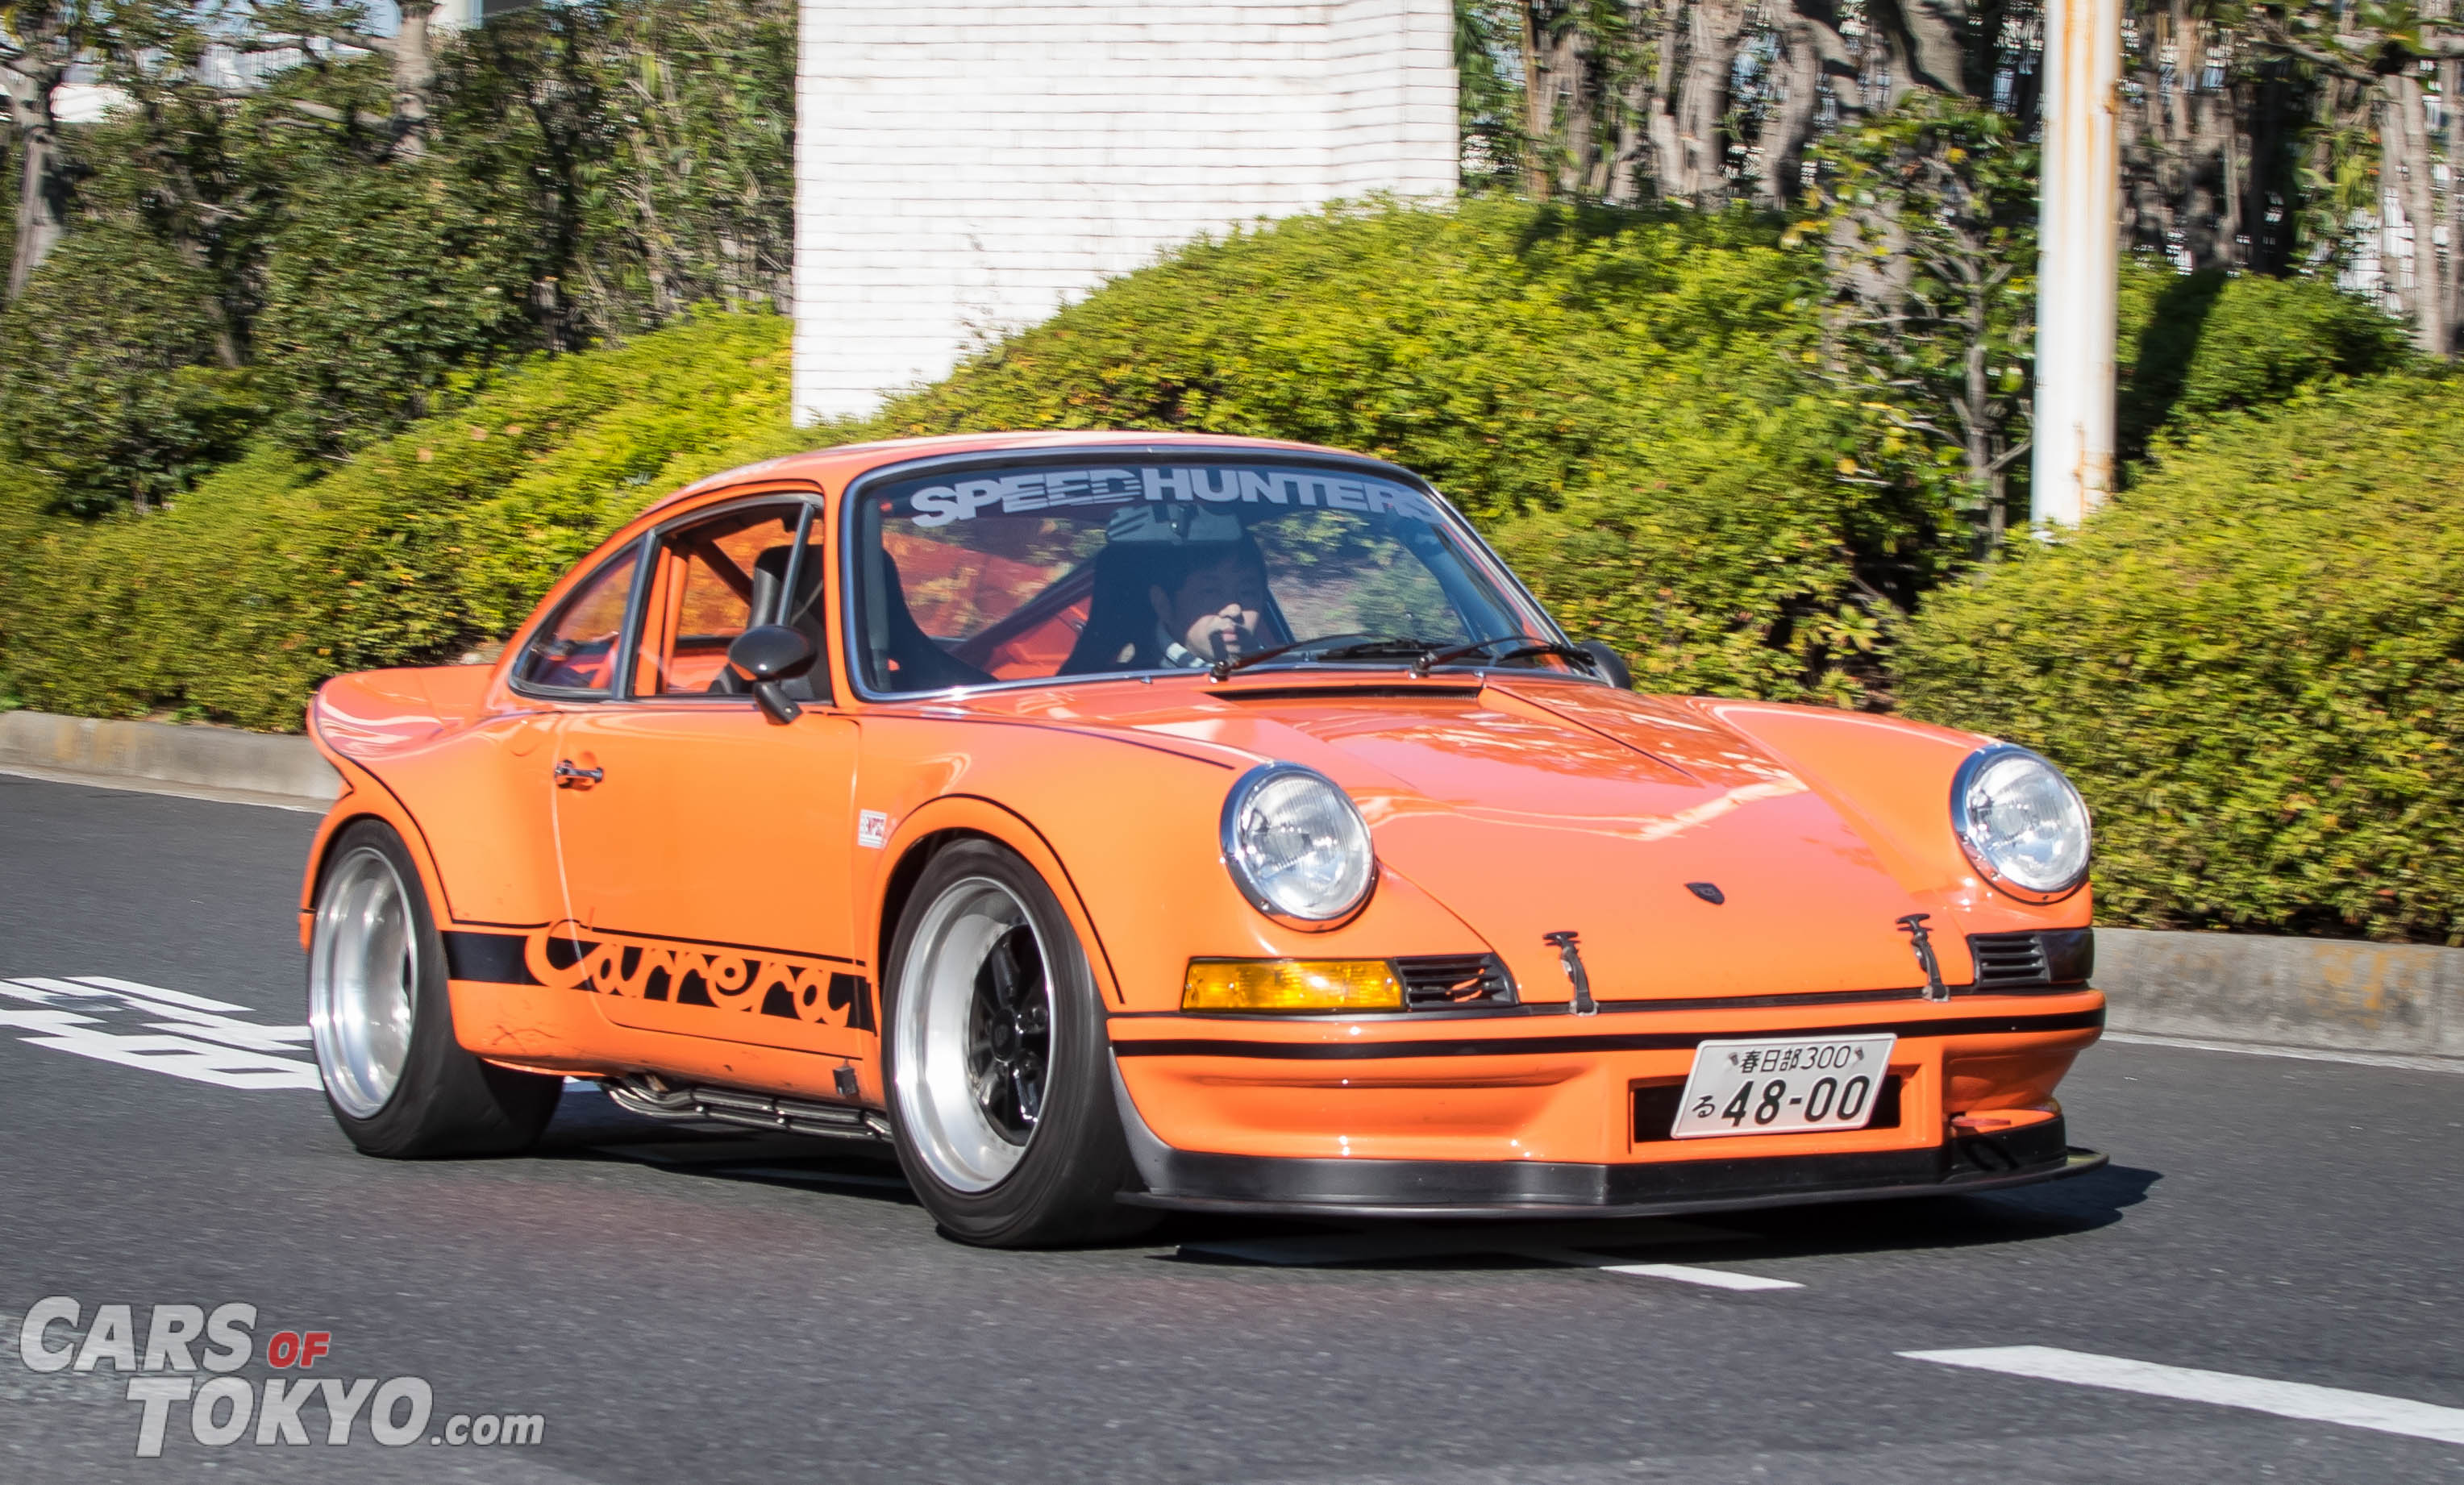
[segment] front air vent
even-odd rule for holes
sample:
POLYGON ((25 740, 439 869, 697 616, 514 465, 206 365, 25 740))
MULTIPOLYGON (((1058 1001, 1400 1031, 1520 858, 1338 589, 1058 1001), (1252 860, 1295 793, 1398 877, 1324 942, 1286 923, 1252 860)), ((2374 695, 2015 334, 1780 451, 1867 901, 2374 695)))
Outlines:
POLYGON ((1406 1009, 1416 1011, 1512 1006, 1518 1003, 1516 987, 1501 960, 1490 954, 1408 956, 1391 961, 1404 986, 1406 1009))
POLYGON ((1970 935, 1968 941, 1974 963, 1974 983, 1980 991, 2021 987, 2084 983, 2093 972, 2094 948, 2093 929, 2081 929, 1970 935))
POLYGON ((2035 932, 1971 935, 1969 941, 1975 964, 1975 981, 1980 987, 2014 984, 2045 984, 2048 968, 2039 935, 2035 932))

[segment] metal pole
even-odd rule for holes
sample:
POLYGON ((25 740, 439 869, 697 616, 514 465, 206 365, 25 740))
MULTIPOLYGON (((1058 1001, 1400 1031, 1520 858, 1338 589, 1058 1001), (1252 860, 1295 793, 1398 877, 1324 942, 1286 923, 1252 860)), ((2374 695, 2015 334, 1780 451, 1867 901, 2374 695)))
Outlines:
POLYGON ((2046 26, 2035 407, 2032 457, 2032 520, 2073 527, 2103 502, 2111 489, 2115 445, 2115 330, 2120 190, 2116 119, 2120 68, 2121 0, 2048 0, 2046 26))

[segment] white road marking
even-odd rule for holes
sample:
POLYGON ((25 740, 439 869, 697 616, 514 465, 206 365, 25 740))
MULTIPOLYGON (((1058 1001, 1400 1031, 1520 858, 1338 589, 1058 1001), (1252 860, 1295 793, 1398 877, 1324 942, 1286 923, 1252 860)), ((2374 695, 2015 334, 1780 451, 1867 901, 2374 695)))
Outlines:
POLYGON ((2408 1070, 2464 1073, 2464 1058, 2362 1052, 2249 1044, 2166 1036, 2105 1031, 2101 1039, 2107 1042, 2216 1052, 2408 1070))
POLYGON ((1666 1264, 1599 1264, 1603 1272, 1645 1278, 1653 1278, 1710 1287, 1740 1291, 1786 1290, 1805 1287, 1801 1283, 1760 1276, 1687 1265, 1666 1264))
POLYGON ((2303 1421, 2328 1423, 2464 1446, 2464 1409, 2334 1387, 2155 1364, 2044 1346, 2013 1346, 1897 1353, 1907 1359, 2253 1410, 2303 1421))
POLYGON ((229 1002, 98 975, 69 980, 37 977, 0 981, 0 994, 36 1006, 33 1010, 0 1009, 0 1027, 37 1034, 19 1037, 22 1043, 228 1088, 246 1090, 320 1088, 321 1081, 313 1062, 275 1054, 292 1051, 309 1036, 306 1026, 267 1025, 222 1014, 248 1009, 229 1002), (169 1017, 142 1023, 148 1035, 124 1035, 104 1028, 103 1014, 169 1017))
POLYGON ((1741 1292, 1796 1289, 1806 1287, 1799 1282, 1743 1273, 1691 1265, 1622 1262, 1609 1256, 1564 1250, 1532 1250, 1529 1256, 1567 1265, 1591 1268, 1597 1271, 1632 1277, 1661 1279, 1741 1292))
POLYGON ((248 1007, 193 994, 104 976, 73 976, 74 983, 132 996, 185 1007, 195 1011, 228 1013, 248 1011, 248 1007))

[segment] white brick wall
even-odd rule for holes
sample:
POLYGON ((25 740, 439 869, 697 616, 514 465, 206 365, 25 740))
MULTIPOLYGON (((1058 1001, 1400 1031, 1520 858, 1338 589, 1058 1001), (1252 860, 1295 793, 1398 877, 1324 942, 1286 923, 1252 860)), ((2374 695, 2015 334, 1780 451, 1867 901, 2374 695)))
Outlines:
POLYGON ((1065 301, 1202 231, 1382 190, 1412 198, 1451 194, 1458 176, 1451 0, 1148 0, 1145 4, 936 0, 801 0, 794 402, 799 422, 871 411, 886 394, 945 374, 976 339, 1043 318, 1065 301))

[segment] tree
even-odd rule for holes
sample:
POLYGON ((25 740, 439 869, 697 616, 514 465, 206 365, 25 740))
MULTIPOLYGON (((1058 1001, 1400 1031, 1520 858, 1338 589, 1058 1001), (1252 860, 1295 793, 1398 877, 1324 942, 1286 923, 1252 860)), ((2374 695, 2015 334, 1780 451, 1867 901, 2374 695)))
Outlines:
POLYGON ((2035 203, 2037 152, 2007 116, 1964 100, 1923 93, 1824 143, 1823 215, 1810 226, 1827 232, 1837 288, 1830 327, 1833 373, 1886 432, 1917 438, 1955 457, 1976 514, 1979 546, 1999 546, 2008 521, 2010 470, 2026 452, 2030 350, 2034 330, 2035 203))
POLYGON ((110 18, 110 9, 99 0, 11 0, 0 6, 0 89, 5 89, 10 121, 17 142, 19 186, 6 299, 16 300, 33 271, 51 254, 65 230, 73 192, 72 163, 63 145, 55 101, 73 70, 95 51, 110 18))
POLYGON ((2411 319, 2418 349, 2444 360, 2454 354, 2458 322, 2464 319, 2464 273, 2459 273, 2459 250, 2464 250, 2464 194, 2450 172, 2464 162, 2441 146, 2433 126, 2432 100, 2451 109, 2464 90, 2464 31, 2407 0, 2364 0, 2348 9, 2279 8, 2254 16, 2256 36, 2264 45, 2312 67, 2343 86, 2343 98, 2329 99, 2329 107, 2375 126, 2378 145, 2375 214, 2386 226, 2400 217, 2409 233, 2409 258, 2387 275, 2389 295, 2411 319))
POLYGON ((398 27, 390 33, 373 28, 366 8, 353 0, 276 0, 253 11, 245 49, 258 55, 295 55, 313 67, 330 66, 338 51, 374 54, 387 60, 391 80, 390 110, 385 117, 298 98, 290 105, 300 115, 333 124, 376 129, 386 153, 407 160, 422 159, 429 146, 438 68, 438 34, 432 23, 437 0, 397 0, 398 27))

